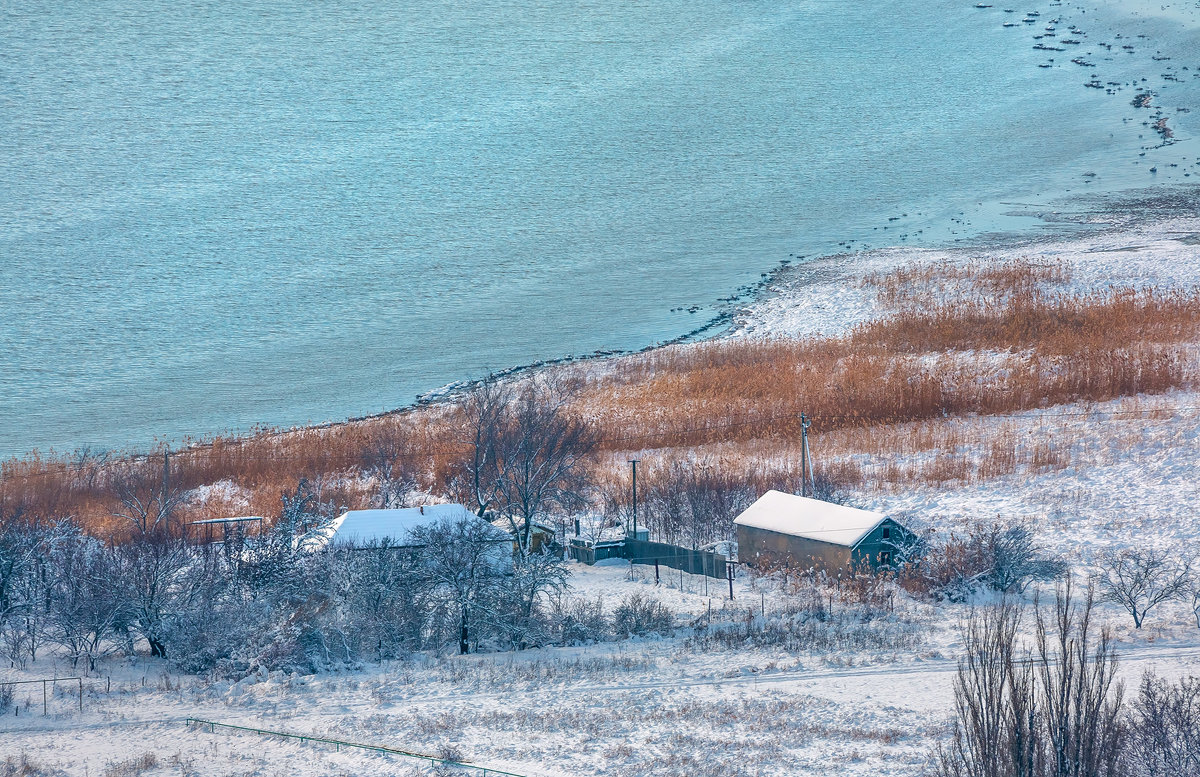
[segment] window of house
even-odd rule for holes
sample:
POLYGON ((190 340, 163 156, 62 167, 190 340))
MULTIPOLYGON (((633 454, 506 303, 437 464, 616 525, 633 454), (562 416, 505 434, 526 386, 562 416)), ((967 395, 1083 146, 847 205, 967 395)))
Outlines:
POLYGON ((882 539, 886 540, 890 539, 890 527, 884 527, 882 530, 882 539))
POLYGON ((885 566, 891 566, 891 551, 882 551, 880 554, 880 565, 885 566))

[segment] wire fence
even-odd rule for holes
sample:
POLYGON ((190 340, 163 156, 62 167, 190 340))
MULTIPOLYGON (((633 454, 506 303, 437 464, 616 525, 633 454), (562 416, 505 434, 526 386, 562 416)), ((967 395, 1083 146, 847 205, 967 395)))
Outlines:
POLYGON ((83 686, 81 677, 60 677, 56 678, 43 678, 27 680, 9 681, 0 681, 0 688, 14 688, 20 685, 34 685, 38 684, 42 685, 43 716, 49 716, 49 699, 51 694, 50 689, 56 688, 58 683, 69 682, 77 682, 77 700, 78 710, 82 713, 83 705, 83 686))
POLYGON ((188 717, 184 725, 206 727, 212 734, 219 728, 295 740, 301 743, 316 743, 334 746, 335 751, 339 752, 343 749, 355 749, 422 760, 426 762, 472 770, 481 773, 482 777, 527 777, 527 776, 486 766, 478 765, 380 745, 357 743, 318 736, 297 734, 217 722, 188 717))

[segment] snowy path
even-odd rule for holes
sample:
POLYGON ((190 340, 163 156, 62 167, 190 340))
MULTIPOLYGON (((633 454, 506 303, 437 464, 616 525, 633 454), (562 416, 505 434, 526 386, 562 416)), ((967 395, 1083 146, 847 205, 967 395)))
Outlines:
MULTIPOLYGON (((793 684, 805 690, 819 692, 824 681, 869 678, 887 678, 933 676, 954 674, 958 663, 953 659, 936 659, 916 664, 884 664, 855 668, 812 671, 805 669, 763 673, 759 672, 724 678, 663 680, 633 683, 560 685, 536 690, 483 692, 404 698, 396 703, 405 706, 492 701, 512 701, 516 698, 530 698, 551 694, 558 700, 568 696, 593 696, 597 694, 653 690, 681 690, 685 688, 718 688, 793 684)), ((0 729, 0 736, 46 732, 83 731, 177 723, 182 724, 189 718, 202 716, 219 721, 246 721, 249 717, 232 713, 228 707, 180 704, 187 709, 175 714, 153 715, 103 722, 64 719, 45 725, 0 729)), ((1164 661, 1180 667, 1190 664, 1200 665, 1200 645, 1157 645, 1119 651, 1121 673, 1129 680, 1133 665, 1164 661)), ((295 718, 311 723, 325 718, 340 719, 350 712, 373 712, 378 710, 377 703, 366 701, 347 704, 341 699, 334 712, 322 712, 319 706, 312 709, 295 708, 295 718)), ((266 719, 288 720, 294 715, 271 714, 266 719)))

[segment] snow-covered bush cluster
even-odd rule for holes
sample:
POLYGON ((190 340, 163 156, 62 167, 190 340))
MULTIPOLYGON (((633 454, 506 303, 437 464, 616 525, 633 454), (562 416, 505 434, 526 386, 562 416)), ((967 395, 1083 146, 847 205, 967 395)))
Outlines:
POLYGON ((790 607, 785 610, 762 615, 751 609, 744 610, 738 618, 725 619, 700 628, 687 641, 688 648, 699 651, 753 647, 776 647, 792 653, 808 652, 915 651, 924 644, 929 631, 928 624, 906 615, 873 618, 867 611, 835 609, 833 613, 822 614, 804 607, 790 607))
POLYGON ((602 596, 591 598, 579 596, 558 597, 549 613, 554 624, 557 644, 579 645, 653 634, 668 635, 674 632, 676 625, 676 614, 657 599, 641 592, 634 592, 624 595, 609 612, 602 596))
POLYGON ((164 527, 151 528, 124 542, 107 544, 85 534, 68 519, 51 525, 11 519, 0 524, 0 637, 9 656, 16 665, 36 660, 43 647, 53 644, 78 668, 90 671, 99 657, 116 652, 132 653, 140 643, 187 671, 242 675, 261 669, 315 670, 401 656, 416 651, 499 649, 547 644, 560 638, 561 630, 547 609, 546 594, 563 589, 567 572, 558 558, 536 553, 509 559, 495 552, 494 536, 475 536, 491 527, 481 522, 449 521, 423 528, 413 547, 365 546, 312 551, 310 542, 327 517, 302 486, 285 497, 282 519, 259 534, 216 543, 196 543, 164 527))
POLYGON ((1004 526, 998 523, 978 524, 970 529, 965 536, 951 535, 944 538, 928 537, 920 540, 911 547, 899 549, 897 556, 904 562, 899 577, 901 584, 912 593, 955 602, 964 602, 973 594, 983 590, 1005 593, 1021 593, 1033 582, 1053 580, 1066 572, 1069 567, 1064 560, 1047 553, 1041 546, 1032 527, 1023 524, 1004 526))
POLYGON ((811 652, 914 651, 924 645, 930 630, 928 615, 901 591, 888 572, 875 573, 865 569, 856 574, 839 577, 811 569, 800 572, 780 568, 761 580, 765 585, 777 587, 784 598, 768 612, 765 607, 728 607, 701 617, 694 625, 695 631, 686 641, 687 648, 695 651, 736 649, 751 647, 778 648, 791 652, 811 652))

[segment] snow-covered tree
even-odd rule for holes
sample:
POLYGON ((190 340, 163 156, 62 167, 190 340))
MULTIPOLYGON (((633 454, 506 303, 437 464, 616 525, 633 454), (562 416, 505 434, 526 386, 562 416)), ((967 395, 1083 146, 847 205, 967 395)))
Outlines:
POLYGON ((1127 548, 1117 551, 1108 551, 1101 556, 1101 571, 1099 579, 1104 600, 1121 605, 1132 617, 1136 628, 1140 628, 1149 612, 1163 602, 1179 598, 1185 594, 1188 588, 1189 570, 1188 564, 1175 560, 1166 550, 1127 548))

